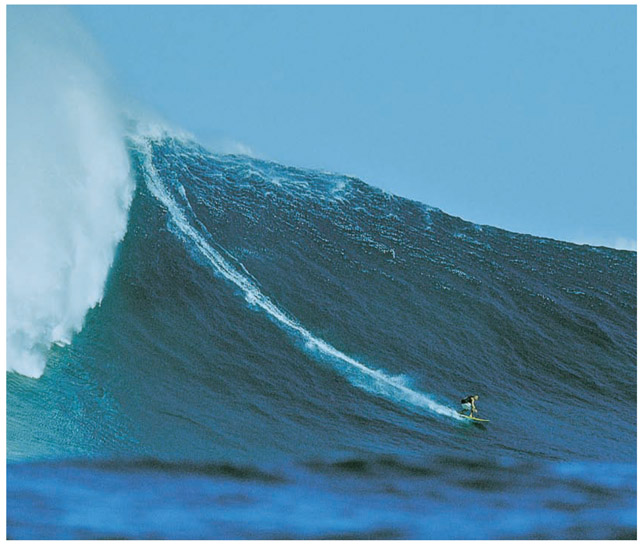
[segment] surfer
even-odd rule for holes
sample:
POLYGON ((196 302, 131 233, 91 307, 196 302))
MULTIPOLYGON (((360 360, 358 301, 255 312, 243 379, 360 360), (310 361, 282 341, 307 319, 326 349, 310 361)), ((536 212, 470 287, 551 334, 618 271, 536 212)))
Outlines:
POLYGON ((475 406, 475 401, 479 399, 479 395, 473 395, 465 398, 461 400, 462 412, 466 410, 470 410, 470 417, 472 417, 473 413, 477 413, 477 410, 475 406))

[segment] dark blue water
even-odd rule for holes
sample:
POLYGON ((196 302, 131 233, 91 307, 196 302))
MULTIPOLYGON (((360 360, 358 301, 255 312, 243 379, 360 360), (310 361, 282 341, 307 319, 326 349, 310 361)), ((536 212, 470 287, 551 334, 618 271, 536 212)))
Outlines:
POLYGON ((7 374, 7 534, 13 538, 325 538, 636 538, 636 253, 547 240, 476 225, 415 202, 392 196, 351 177, 291 168, 245 157, 212 155, 190 141, 135 139, 129 145, 137 186, 126 235, 114 260, 101 304, 89 311, 83 328, 70 345, 51 347, 44 376, 34 380, 15 373, 7 374), (479 393, 479 415, 491 421, 476 425, 458 416, 460 397, 479 393))
POLYGON ((10 468, 9 537, 68 539, 114 538, 251 539, 327 538, 388 539, 420 537, 463 539, 540 538, 544 539, 613 538, 635 539, 635 468, 621 464, 529 463, 470 458, 432 457, 419 464, 403 463, 393 458, 347 459, 337 462, 311 462, 304 465, 288 464, 269 469, 221 464, 174 464, 152 461, 73 462, 18 465, 10 468))

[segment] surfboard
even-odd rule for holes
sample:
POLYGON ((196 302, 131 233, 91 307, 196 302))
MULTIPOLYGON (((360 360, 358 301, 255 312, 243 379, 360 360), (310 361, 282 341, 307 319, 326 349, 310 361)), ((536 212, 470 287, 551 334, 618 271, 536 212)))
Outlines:
POLYGON ((473 417, 465 415, 461 415, 462 417, 473 421, 480 422, 488 422, 491 420, 476 418, 478 417, 473 417))

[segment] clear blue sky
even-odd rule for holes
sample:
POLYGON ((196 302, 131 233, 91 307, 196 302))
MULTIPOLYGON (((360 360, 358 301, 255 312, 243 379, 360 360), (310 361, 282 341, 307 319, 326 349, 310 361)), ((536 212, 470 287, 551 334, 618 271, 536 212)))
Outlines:
POLYGON ((259 156, 293 165, 320 168, 353 175, 396 194, 413 198, 475 222, 565 240, 629 247, 636 240, 636 6, 399 7, 309 6, 300 7, 210 6, 78 6, 70 9, 95 38, 123 91, 208 144, 238 142, 259 156))

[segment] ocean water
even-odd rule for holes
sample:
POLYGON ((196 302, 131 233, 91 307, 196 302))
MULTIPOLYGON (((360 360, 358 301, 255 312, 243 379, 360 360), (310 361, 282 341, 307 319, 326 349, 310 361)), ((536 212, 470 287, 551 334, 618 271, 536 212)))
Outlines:
MULTIPOLYGON (((559 242, 472 224, 426 205, 391 195, 352 177, 285 166, 244 156, 214 154, 190 139, 131 128, 122 143, 130 169, 99 185, 114 187, 115 204, 108 214, 84 193, 72 202, 81 230, 61 230, 42 259, 61 263, 49 285, 61 286, 53 297, 9 308, 7 395, 7 535, 16 539, 156 538, 629 539, 636 538, 636 253, 559 242), (459 399, 477 393, 479 414, 491 422, 477 425, 460 417, 459 399), (109 229, 102 243, 88 249, 81 235, 100 214, 96 230, 109 229), (77 284, 92 295, 76 297, 77 284), (78 261, 75 254, 98 256, 78 261)), ((27 212, 9 226, 8 300, 26 276, 12 262, 11 234, 30 218, 27 212)), ((49 212, 65 218, 69 209, 61 205, 49 212)))

